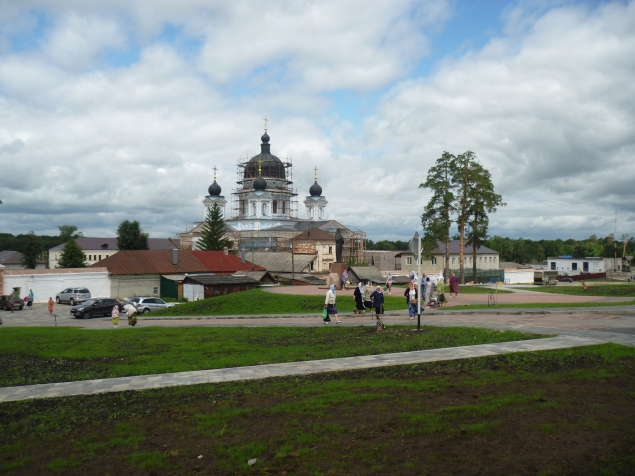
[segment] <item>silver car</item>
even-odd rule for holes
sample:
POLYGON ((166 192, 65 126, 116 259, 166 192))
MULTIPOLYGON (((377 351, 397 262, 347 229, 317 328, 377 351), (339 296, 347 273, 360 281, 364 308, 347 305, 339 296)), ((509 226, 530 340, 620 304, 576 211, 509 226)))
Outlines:
POLYGON ((137 309, 137 313, 142 314, 148 313, 152 311, 174 306, 174 303, 168 303, 159 298, 153 297, 136 297, 129 300, 129 303, 133 305, 137 309))
POLYGON ((87 288, 78 287, 76 288, 67 288, 61 292, 56 294, 56 302, 59 304, 63 302, 68 302, 71 306, 80 303, 92 298, 90 292, 87 288))

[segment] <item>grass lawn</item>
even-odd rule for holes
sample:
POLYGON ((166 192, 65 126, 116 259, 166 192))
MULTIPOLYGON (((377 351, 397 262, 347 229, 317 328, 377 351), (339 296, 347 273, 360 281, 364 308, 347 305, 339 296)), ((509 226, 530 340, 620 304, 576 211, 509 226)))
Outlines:
POLYGON ((462 305, 452 306, 443 306, 443 309, 450 310, 492 309, 505 308, 513 309, 516 308, 545 308, 594 307, 603 307, 622 306, 635 305, 635 300, 630 301, 614 302, 594 302, 572 303, 525 303, 503 304, 499 304, 494 307, 489 306, 486 304, 462 305))
POLYGON ((540 286, 519 288, 517 289, 557 294, 591 296, 633 297, 635 297, 635 284, 623 284, 619 285, 603 284, 595 284, 589 285, 587 291, 581 286, 540 286))
MULTIPOLYGON (((300 314, 315 313, 316 317, 321 313, 324 306, 325 296, 311 296, 280 294, 267 292, 260 289, 253 290, 230 294, 179 305, 152 313, 152 316, 186 316, 209 315, 243 315, 266 314, 300 314)), ((404 310, 408 308, 402 290, 396 289, 392 296, 385 293, 385 310, 404 310)), ((340 312, 352 312, 355 306, 352 296, 339 294, 336 303, 340 312)), ((465 286, 459 291, 468 294, 489 294, 489 287, 465 286)), ((499 294, 505 293, 499 289, 499 294)))
POLYGON ((450 474, 627 475, 635 471, 635 348, 608 344, 599 346, 547 352, 512 354, 492 357, 254 381, 18 402, 0 403, 0 473, 14 475, 53 474, 75 475, 96 474, 139 475, 222 474, 357 474, 397 474, 401 475, 450 474))
POLYGON ((313 328, 287 327, 253 328, 242 327, 234 328, 183 327, 177 328, 154 327, 113 330, 88 330, 71 327, 49 328, 11 327, 0 331, 0 386, 8 386, 196 370, 388 353, 539 338, 544 337, 513 331, 502 332, 486 329, 423 327, 421 332, 412 332, 410 326, 391 326, 381 333, 375 333, 374 327, 324 327, 313 328))

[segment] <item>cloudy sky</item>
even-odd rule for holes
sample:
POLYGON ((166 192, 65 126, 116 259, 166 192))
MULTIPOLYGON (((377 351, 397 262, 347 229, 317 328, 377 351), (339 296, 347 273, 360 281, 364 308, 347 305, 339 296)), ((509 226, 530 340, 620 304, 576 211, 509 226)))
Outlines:
POLYGON ((635 234, 635 1, 311 0, 252 1, 172 0, 111 0, 102 3, 79 0, 0 0, 0 200, 0 232, 57 234, 57 225, 74 224, 88 236, 113 236, 122 219, 139 220, 152 237, 173 236, 203 218, 203 201, 216 165, 223 194, 229 199, 237 177, 236 160, 258 154, 264 116, 268 117, 273 154, 293 160, 293 178, 301 203, 313 181, 313 167, 318 167, 318 179, 329 202, 328 215, 346 225, 366 231, 370 239, 408 239, 420 226, 420 214, 430 195, 418 186, 443 150, 458 154, 471 149, 488 169, 507 206, 490 217, 490 233, 504 236, 538 238, 605 236, 613 232, 635 234))

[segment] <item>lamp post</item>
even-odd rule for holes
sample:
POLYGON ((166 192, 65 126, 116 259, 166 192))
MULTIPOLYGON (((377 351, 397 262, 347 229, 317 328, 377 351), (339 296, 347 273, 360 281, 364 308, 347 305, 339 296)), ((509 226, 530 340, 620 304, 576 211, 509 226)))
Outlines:
POLYGON ((417 261, 418 279, 418 283, 417 285, 418 289, 417 310, 417 330, 420 331, 421 302, 421 258, 420 260, 421 252, 421 239, 417 231, 415 233, 409 244, 410 249, 417 261))

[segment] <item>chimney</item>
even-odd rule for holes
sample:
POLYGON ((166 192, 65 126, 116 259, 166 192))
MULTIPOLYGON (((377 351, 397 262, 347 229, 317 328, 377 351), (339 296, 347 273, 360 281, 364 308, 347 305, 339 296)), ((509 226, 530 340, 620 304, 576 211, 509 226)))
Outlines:
POLYGON ((228 255, 228 247, 224 247, 223 249, 223 253, 226 255, 228 255))
POLYGON ((178 266, 178 250, 177 248, 173 248, 172 251, 172 264, 176 266, 177 264, 178 266))

